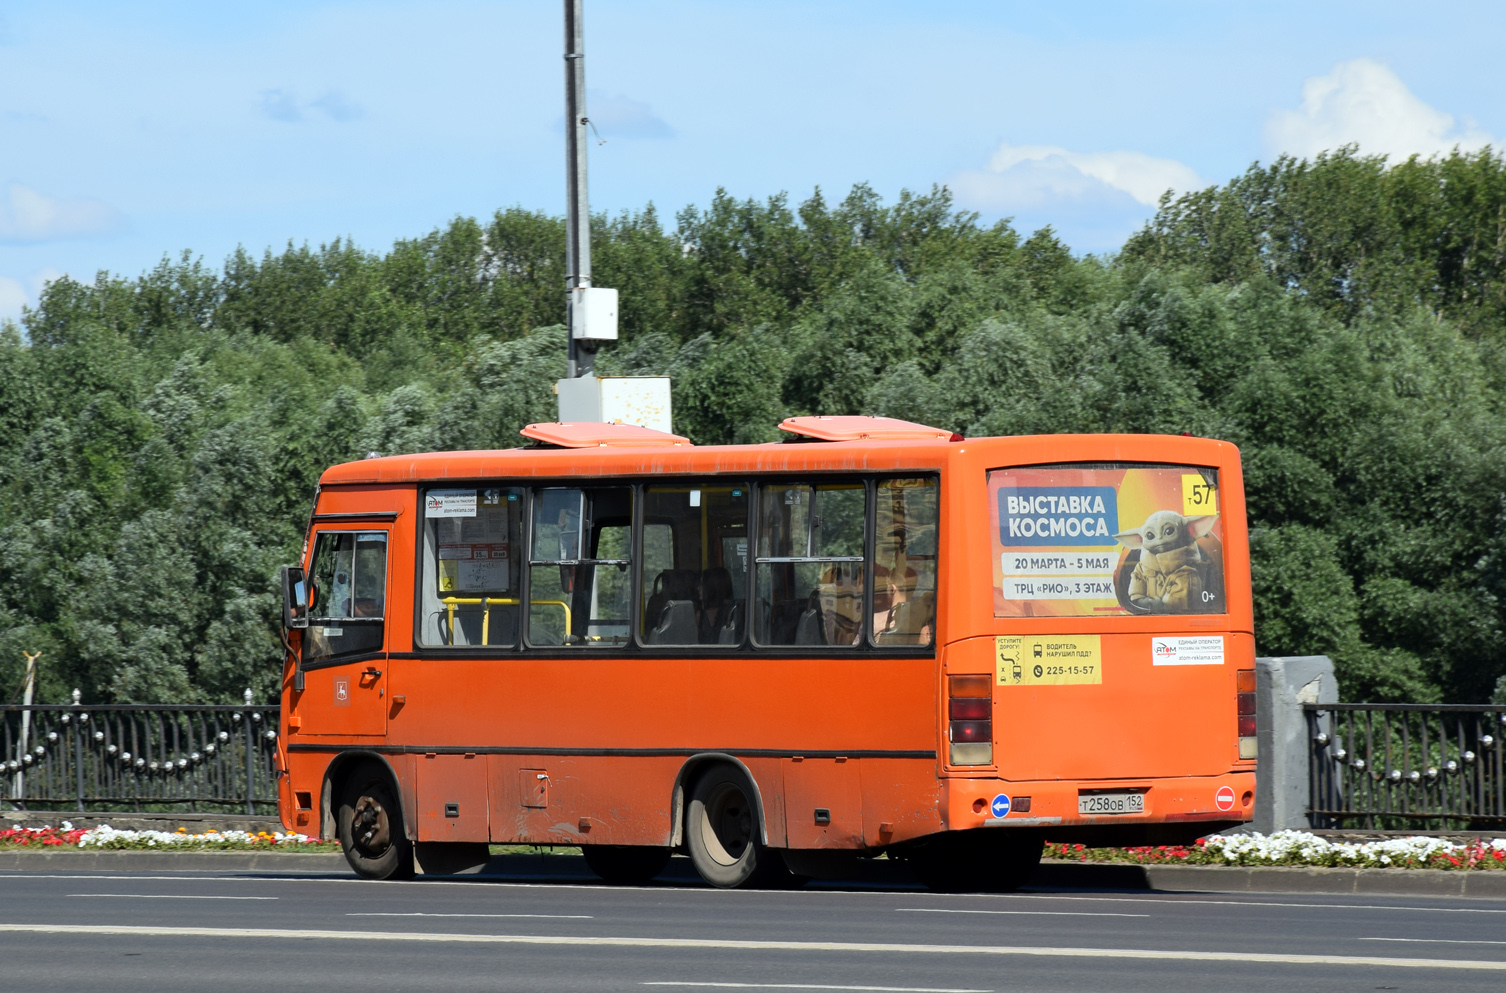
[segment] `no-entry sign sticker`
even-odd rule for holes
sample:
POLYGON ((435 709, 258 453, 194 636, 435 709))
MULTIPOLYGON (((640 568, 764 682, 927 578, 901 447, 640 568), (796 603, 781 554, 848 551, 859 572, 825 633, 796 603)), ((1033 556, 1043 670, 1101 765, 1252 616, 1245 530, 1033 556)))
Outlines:
POLYGON ((1220 811, 1227 811, 1232 810, 1235 802, 1235 795, 1232 787, 1226 785, 1219 788, 1215 794, 1215 804, 1220 811))

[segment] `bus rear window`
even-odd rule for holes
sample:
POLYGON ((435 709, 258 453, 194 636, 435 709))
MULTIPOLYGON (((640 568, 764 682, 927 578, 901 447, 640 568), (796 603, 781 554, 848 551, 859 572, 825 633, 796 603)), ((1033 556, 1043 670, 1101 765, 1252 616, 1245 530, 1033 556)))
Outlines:
POLYGON ((1095 463, 1020 467, 992 470, 988 475, 995 615, 1002 617, 1039 616, 1106 616, 1225 613, 1222 537, 1217 469, 1169 465, 1095 463))

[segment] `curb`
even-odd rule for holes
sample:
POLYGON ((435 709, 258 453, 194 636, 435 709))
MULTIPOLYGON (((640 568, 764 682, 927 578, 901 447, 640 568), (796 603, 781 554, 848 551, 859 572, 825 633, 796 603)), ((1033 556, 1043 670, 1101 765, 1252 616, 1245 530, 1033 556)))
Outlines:
MULTIPOLYGON (((1506 872, 1397 869, 1183 866, 1049 862, 1044 862, 1026 887, 1032 890, 1103 890, 1178 893, 1270 893, 1506 899, 1506 872)), ((343 855, 326 853, 86 851, 0 851, 0 871, 185 871, 307 873, 353 877, 343 855)), ((509 854, 493 856, 484 869, 468 878, 535 882, 596 880, 580 855, 509 854)), ((822 888, 912 888, 917 886, 906 865, 896 860, 865 860, 855 878, 815 884, 822 888)), ((687 858, 676 857, 658 879, 663 883, 701 885, 687 858)))

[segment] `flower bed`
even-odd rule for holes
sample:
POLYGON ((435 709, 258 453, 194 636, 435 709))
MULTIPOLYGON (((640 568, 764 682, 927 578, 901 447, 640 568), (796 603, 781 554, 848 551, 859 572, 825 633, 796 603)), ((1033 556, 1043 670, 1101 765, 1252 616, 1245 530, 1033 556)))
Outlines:
POLYGON ((37 829, 17 827, 0 831, 0 850, 57 848, 64 847, 113 850, 170 850, 179 851, 230 850, 239 851, 271 849, 296 852, 339 852, 338 844, 294 833, 250 832, 235 830, 191 834, 181 827, 177 832, 117 830, 108 826, 78 830, 65 820, 59 828, 46 827, 37 829))
POLYGON ((1151 846, 1124 848, 1087 848, 1083 845, 1049 844, 1044 854, 1047 859, 1064 861, 1123 862, 1150 864, 1226 866, 1344 867, 1399 869, 1415 868, 1451 870, 1506 870, 1506 838, 1481 839, 1459 844, 1436 838, 1417 836, 1359 843, 1331 841, 1303 831, 1279 831, 1268 835, 1254 834, 1207 837, 1190 846, 1151 846))

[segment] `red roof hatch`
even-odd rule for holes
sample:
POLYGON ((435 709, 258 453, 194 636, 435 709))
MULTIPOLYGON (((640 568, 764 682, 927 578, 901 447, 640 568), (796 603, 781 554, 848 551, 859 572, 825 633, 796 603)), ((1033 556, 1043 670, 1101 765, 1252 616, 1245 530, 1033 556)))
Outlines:
POLYGON ((821 441, 846 441, 869 440, 887 441, 908 440, 952 440, 954 436, 950 431, 893 418, 850 415, 837 416, 801 416, 788 418, 779 425, 780 430, 821 441))
POLYGON ((523 436, 542 443, 565 448, 622 447, 657 447, 690 446, 691 442, 687 438, 635 425, 615 423, 577 422, 566 423, 550 422, 530 424, 520 431, 523 436))

